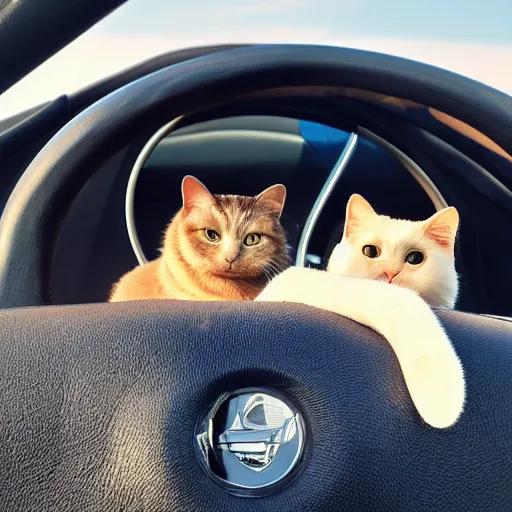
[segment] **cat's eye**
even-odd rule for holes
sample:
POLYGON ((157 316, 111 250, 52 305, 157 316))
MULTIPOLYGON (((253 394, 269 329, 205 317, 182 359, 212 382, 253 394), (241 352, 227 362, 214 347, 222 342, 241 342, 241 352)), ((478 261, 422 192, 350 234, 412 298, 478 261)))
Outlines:
POLYGON ((408 253, 405 259, 406 262, 412 265, 417 265, 421 264, 424 260, 425 258, 423 253, 419 251, 413 251, 409 253, 408 253))
POLYGON ((246 236, 243 241, 244 245, 248 247, 256 245, 261 241, 261 235, 260 235, 256 233, 251 233, 246 236))
POLYGON ((205 236, 208 241, 213 242, 215 243, 220 241, 220 234, 216 231, 212 229, 205 229, 204 232, 205 236))
POLYGON ((374 245, 365 245, 362 250, 363 254, 369 258, 373 258, 372 259, 377 257, 379 253, 378 248, 374 245))

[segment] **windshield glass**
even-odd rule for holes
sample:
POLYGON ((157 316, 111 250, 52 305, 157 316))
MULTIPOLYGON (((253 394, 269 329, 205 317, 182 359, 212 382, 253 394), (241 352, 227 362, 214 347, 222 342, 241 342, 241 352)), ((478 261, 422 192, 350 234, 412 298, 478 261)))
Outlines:
POLYGON ((512 2, 508 0, 488 0, 483 7, 481 2, 462 0, 433 0, 410 3, 399 0, 254 0, 243 2, 239 0, 190 0, 186 2, 168 2, 161 0, 130 0, 0 96, 0 120, 66 93, 70 93, 125 68, 162 53, 191 46, 225 43, 291 43, 324 44, 358 48, 396 55, 439 66, 478 80, 512 95, 512 73, 509 66, 512 61, 512 2))

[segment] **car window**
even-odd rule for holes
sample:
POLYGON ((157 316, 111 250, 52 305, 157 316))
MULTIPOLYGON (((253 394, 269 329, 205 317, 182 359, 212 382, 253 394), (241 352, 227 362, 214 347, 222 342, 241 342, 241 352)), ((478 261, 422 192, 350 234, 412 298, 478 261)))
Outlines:
POLYGON ((0 96, 0 120, 66 93, 71 93, 113 73, 162 53, 191 46, 225 43, 261 42, 323 44, 351 47, 398 55, 445 68, 486 83, 512 95, 512 75, 509 64, 512 58, 512 3, 508 0, 488 0, 483 8, 481 3, 462 0, 422 0, 413 4, 398 0, 273 0, 254 0, 243 2, 239 0, 190 0, 186 3, 160 0, 130 0, 0 96))

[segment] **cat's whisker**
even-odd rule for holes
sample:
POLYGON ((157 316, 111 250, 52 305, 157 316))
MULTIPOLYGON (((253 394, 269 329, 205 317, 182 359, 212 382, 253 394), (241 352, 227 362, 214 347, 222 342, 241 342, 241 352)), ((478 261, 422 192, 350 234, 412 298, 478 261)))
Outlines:
POLYGON ((274 276, 268 270, 264 268, 264 274, 268 282, 272 281, 272 280, 274 276))
POLYGON ((264 273, 268 278, 270 281, 274 276, 275 278, 275 272, 271 267, 267 266, 266 265, 263 269, 264 273))
POLYGON ((274 274, 276 271, 276 267, 270 263, 269 262, 266 266, 265 264, 265 269, 271 273, 272 274, 274 274))
POLYGON ((264 268, 265 274, 269 276, 269 280, 271 280, 281 273, 281 269, 280 269, 278 264, 272 259, 270 259, 266 264, 264 268))

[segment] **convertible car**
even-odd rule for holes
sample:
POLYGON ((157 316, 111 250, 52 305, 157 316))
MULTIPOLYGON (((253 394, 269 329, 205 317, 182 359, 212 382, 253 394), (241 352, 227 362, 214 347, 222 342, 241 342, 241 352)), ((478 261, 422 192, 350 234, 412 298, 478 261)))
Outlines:
MULTIPOLYGON (((232 45, 172 51, 0 122, 0 329, 0 508, 7 510, 354 511, 511 511, 512 504, 512 98, 485 85, 441 69, 387 55, 337 47, 298 45, 232 45), (110 287, 126 271, 157 256, 163 226, 180 206, 180 183, 185 173, 198 177, 214 193, 254 194, 275 183, 284 183, 289 191, 283 218, 296 265, 322 268, 342 234, 346 201, 354 191, 364 195, 380 213, 419 221, 450 204, 462 215, 456 253, 462 291, 455 311, 436 311, 460 356, 467 378, 467 404, 457 425, 442 431, 426 425, 414 409, 394 354, 378 334, 350 320, 310 307, 292 304, 167 301, 105 304, 110 287)), ((0 8, 0 49, 0 82, 1 93, 124 1, 88 0, 35 2, 24 0, 0 8)))

